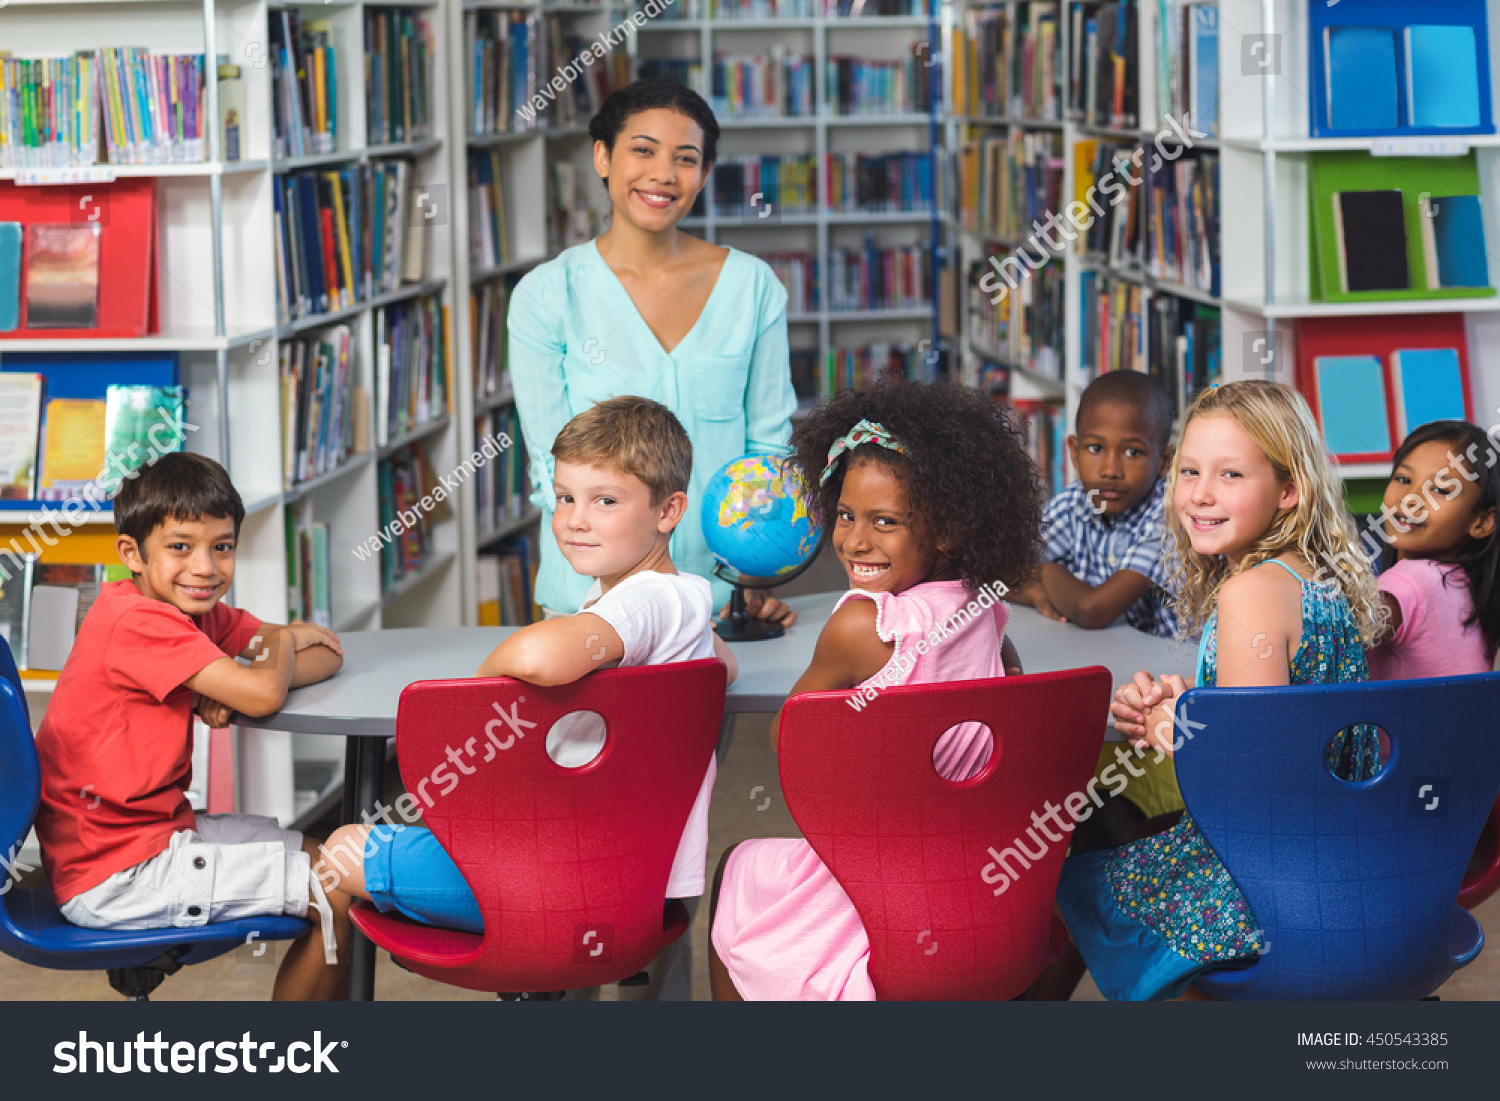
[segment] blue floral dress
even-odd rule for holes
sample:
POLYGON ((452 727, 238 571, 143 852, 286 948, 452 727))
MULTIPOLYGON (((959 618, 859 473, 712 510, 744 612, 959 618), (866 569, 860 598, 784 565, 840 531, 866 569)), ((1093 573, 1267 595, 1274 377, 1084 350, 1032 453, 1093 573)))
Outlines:
MULTIPOLYGON (((1090 851, 1066 860, 1057 899, 1074 941, 1101 991, 1109 1000, 1151 1000, 1178 996, 1198 974, 1231 961, 1253 958, 1260 950, 1261 932, 1239 888, 1187 814, 1170 830, 1118 848, 1090 851)), ((1302 585, 1302 640, 1290 666, 1292 685, 1343 683, 1368 680, 1368 666, 1351 610, 1338 588, 1303 579, 1280 561, 1302 585)), ((1342 779, 1359 780, 1375 775, 1382 764, 1378 735, 1373 725, 1342 731, 1330 744, 1327 763, 1342 779)), ((1199 656, 1197 686, 1216 687, 1217 611, 1206 625, 1199 656)))

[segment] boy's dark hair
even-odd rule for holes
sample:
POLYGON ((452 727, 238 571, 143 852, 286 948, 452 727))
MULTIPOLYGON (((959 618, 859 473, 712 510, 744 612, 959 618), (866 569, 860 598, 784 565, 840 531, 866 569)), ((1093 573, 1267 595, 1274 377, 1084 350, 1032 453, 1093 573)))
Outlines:
MULTIPOLYGON (((1477 475, 1474 487, 1480 492, 1475 514, 1496 510, 1500 502, 1500 451, 1479 426, 1459 420, 1439 420, 1420 426, 1409 434, 1394 453, 1391 466, 1393 471, 1420 445, 1435 441, 1449 444, 1451 454, 1463 458, 1462 470, 1449 472, 1449 478, 1465 479, 1464 469, 1477 475)), ((1500 640, 1500 527, 1483 540, 1468 539, 1455 561, 1467 575, 1474 610, 1463 626, 1477 623, 1484 638, 1487 653, 1492 659, 1500 640)), ((1382 555, 1382 571, 1396 562, 1396 549, 1386 542, 1382 555)))
POLYGON ((603 142, 612 155, 615 143, 629 118, 644 111, 661 108, 673 109, 685 115, 699 125, 704 135, 703 161, 705 168, 715 162, 720 129, 713 111, 700 95, 685 85, 667 79, 642 79, 621 87, 610 94, 590 120, 589 133, 592 140, 603 142))
POLYGON ((651 491, 651 505, 658 505, 674 492, 686 492, 692 472, 692 444, 680 421, 666 406, 639 396, 623 396, 597 403, 568 422, 558 434, 551 449, 555 461, 618 469, 640 479, 651 491))
POLYGON ((970 591, 995 580, 1017 590, 1033 579, 1040 550, 1040 524, 1044 497, 1038 473, 1005 409, 977 390, 949 383, 925 384, 890 378, 862 389, 841 391, 797 426, 792 436, 793 462, 802 474, 803 492, 811 517, 826 528, 833 522, 846 471, 855 459, 883 463, 905 490, 915 520, 939 543, 949 546, 948 557, 970 591), (818 484, 831 447, 862 419, 880 424, 904 446, 905 454, 872 443, 862 444, 840 458, 826 484, 818 484))
POLYGON ((1075 420, 1075 430, 1081 435, 1084 419, 1096 406, 1104 404, 1123 404, 1137 407, 1150 422, 1160 449, 1164 451, 1170 441, 1175 413, 1171 399, 1158 380, 1143 372, 1123 369, 1104 373, 1090 383, 1081 396, 1075 420))
POLYGON ((172 519, 191 520, 232 518, 237 537, 245 514, 244 506, 227 473, 219 463, 205 456, 184 452, 164 454, 126 477, 112 501, 117 533, 134 538, 144 559, 146 538, 160 525, 172 519))

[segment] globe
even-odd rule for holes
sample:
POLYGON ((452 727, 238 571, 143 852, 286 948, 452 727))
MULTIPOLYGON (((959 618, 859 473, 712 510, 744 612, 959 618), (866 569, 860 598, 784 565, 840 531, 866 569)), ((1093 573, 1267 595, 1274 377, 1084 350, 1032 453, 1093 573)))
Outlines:
POLYGON ((817 550, 820 532, 810 522, 796 469, 776 455, 749 454, 726 463, 709 480, 702 496, 701 527, 706 544, 720 566, 743 578, 774 581, 797 572, 817 550))

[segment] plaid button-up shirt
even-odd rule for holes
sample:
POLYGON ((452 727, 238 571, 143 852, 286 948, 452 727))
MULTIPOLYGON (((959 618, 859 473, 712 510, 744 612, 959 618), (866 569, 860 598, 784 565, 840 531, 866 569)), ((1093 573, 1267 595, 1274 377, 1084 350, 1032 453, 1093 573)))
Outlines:
POLYGON ((1043 512, 1043 562, 1059 562, 1082 581, 1097 587, 1121 569, 1130 569, 1150 579, 1152 587, 1123 613, 1127 623, 1138 630, 1161 637, 1175 637, 1179 621, 1169 602, 1164 512, 1165 479, 1158 479, 1153 491, 1124 514, 1108 520, 1094 513, 1080 480, 1073 482, 1050 500, 1043 512))

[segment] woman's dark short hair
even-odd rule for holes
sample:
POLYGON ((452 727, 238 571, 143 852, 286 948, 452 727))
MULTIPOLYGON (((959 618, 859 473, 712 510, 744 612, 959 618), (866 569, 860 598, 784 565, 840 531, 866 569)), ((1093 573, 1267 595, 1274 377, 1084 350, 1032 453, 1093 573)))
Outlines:
POLYGON ((127 475, 113 500, 116 533, 134 538, 143 555, 147 537, 159 526, 171 520, 232 519, 237 537, 245 514, 244 506, 227 473, 219 463, 205 456, 184 452, 168 453, 127 475))
POLYGON ((702 97, 685 85, 665 79, 642 79, 620 88, 610 94, 590 121, 589 131, 591 139, 604 143, 613 154, 615 143, 629 118, 641 112, 661 108, 676 110, 700 125, 704 135, 703 157, 705 165, 715 162, 720 129, 713 111, 702 97))

